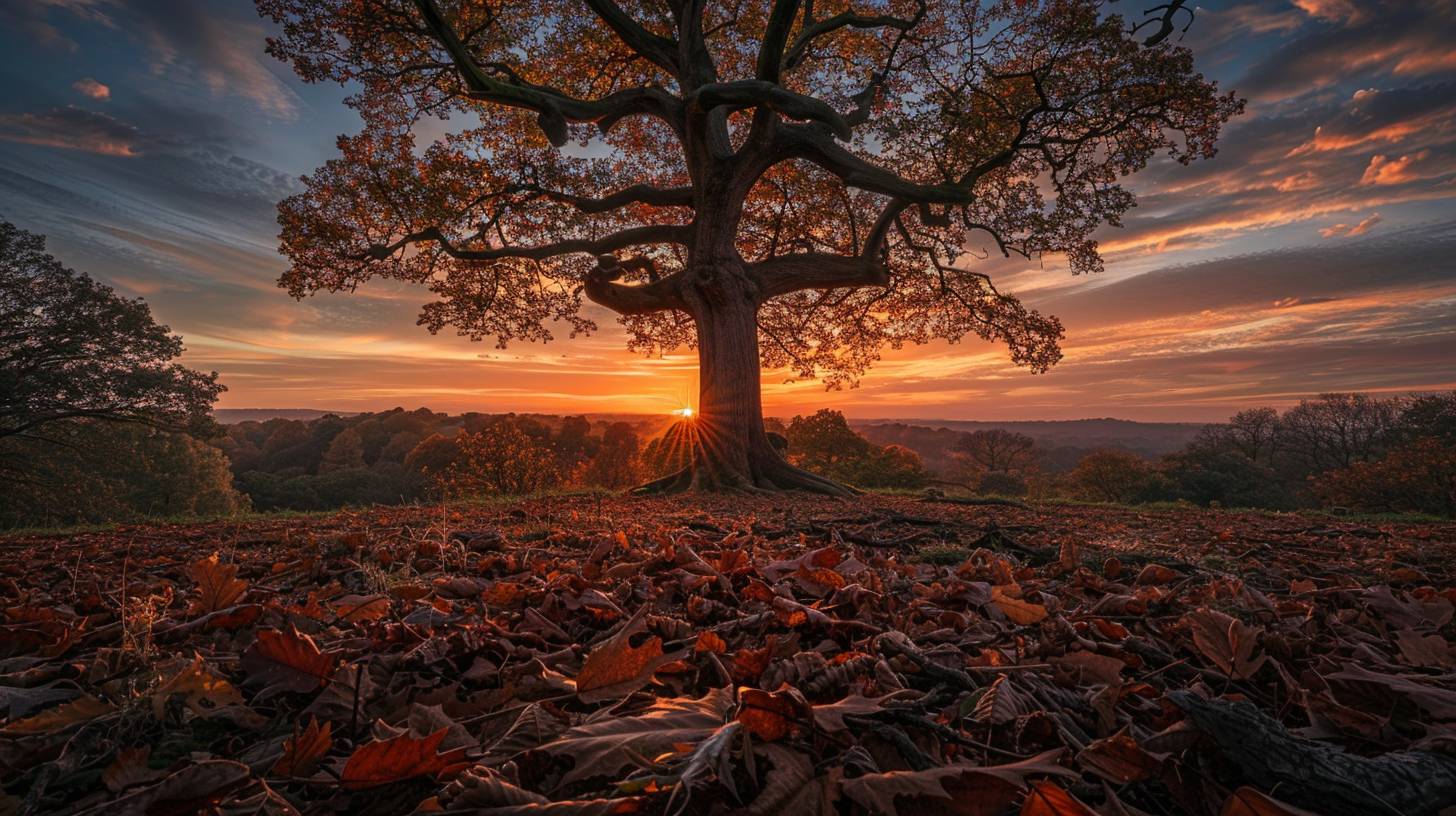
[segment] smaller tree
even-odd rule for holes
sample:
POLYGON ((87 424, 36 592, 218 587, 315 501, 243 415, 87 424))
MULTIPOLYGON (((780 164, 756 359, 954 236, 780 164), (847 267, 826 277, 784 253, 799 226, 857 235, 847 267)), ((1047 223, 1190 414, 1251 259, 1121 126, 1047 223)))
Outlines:
POLYGON ((1456 444, 1456 390, 1448 393, 1419 396, 1406 402, 1396 424, 1395 435, 1399 440, 1407 442, 1422 438, 1430 438, 1442 440, 1448 444, 1456 444))
POLYGON ((642 470, 640 460, 640 442, 636 432, 628 422, 614 422, 606 428, 596 448, 596 453, 587 464, 581 476, 581 483, 613 489, 622 489, 638 484, 642 481, 642 470))
POLYGON ((450 491, 459 495, 482 493, 505 495, 519 495, 539 491, 556 483, 558 477, 551 449, 529 433, 515 417, 500 418, 478 432, 462 436, 457 442, 461 458, 450 467, 448 479, 450 491))
POLYGON ((1432 437, 1423 437, 1395 449, 1379 461, 1354 463, 1349 467, 1327 472, 1314 480, 1313 491, 1328 506, 1339 506, 1372 511, 1419 512, 1456 517, 1456 449, 1445 441, 1432 437))
POLYGON ((44 238, 0 221, 0 436, 47 440, 46 426, 59 421, 83 418, 137 423, 175 430, 211 431, 210 409, 224 387, 216 382, 217 373, 203 374, 173 361, 183 352, 182 339, 155 322, 145 301, 120 298, 112 289, 67 268, 44 251, 44 238))
POLYGON ((364 446, 362 436, 353 428, 346 428, 335 436, 323 455, 318 467, 318 473, 322 474, 341 470, 363 468, 365 464, 364 459, 364 446))
POLYGON ((889 445, 882 448, 875 447, 864 461, 854 466, 846 475, 846 481, 864 488, 918 488, 928 483, 931 475, 924 466, 920 456, 914 451, 899 445, 889 445))
POLYGON ((821 409, 811 416, 795 416, 787 428, 789 458, 792 463, 809 471, 836 479, 848 479, 847 473, 869 457, 873 447, 871 443, 851 429, 842 413, 829 409, 821 409))
POLYGON ((1364 394, 1348 393, 1328 393, 1311 400, 1304 400, 1284 413, 1277 426, 1279 453, 1293 459, 1311 475, 1378 458, 1383 453, 1400 411, 1398 401, 1381 399, 1364 394))
POLYGON ((1092 452, 1083 457, 1075 468, 1066 478, 1066 484, 1072 497, 1089 501, 1121 503, 1131 503, 1143 498, 1155 477, 1150 463, 1133 453, 1116 449, 1105 449, 1092 452))
POLYGON ((1279 415, 1274 408, 1265 407, 1240 411, 1224 423, 1208 425, 1201 430, 1193 445, 1211 450, 1236 452, 1252 463, 1268 464, 1278 443, 1279 415))

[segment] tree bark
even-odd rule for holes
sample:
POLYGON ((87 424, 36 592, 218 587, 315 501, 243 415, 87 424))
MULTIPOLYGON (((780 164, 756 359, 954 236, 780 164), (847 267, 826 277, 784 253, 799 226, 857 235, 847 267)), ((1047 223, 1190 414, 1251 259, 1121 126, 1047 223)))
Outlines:
POLYGON ((796 489, 837 496, 853 495, 853 489, 789 464, 771 445, 763 423, 757 324, 758 297, 740 266, 729 261, 698 277, 685 297, 698 331, 700 394, 697 412, 690 418, 691 462, 688 468, 637 488, 642 493, 674 492, 684 490, 716 490, 762 492, 796 489))

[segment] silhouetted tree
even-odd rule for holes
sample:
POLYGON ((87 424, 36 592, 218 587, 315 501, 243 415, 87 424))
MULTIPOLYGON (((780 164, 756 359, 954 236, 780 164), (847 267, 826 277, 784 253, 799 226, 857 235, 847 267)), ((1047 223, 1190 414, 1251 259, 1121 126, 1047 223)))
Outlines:
POLYGON ((1037 460, 1036 441, 1028 436, 999 428, 962 434, 950 451, 961 460, 957 475, 972 476, 978 480, 985 474, 1025 474, 1037 460))
POLYGON ((183 352, 182 339, 155 322, 145 301, 120 297, 112 289, 67 268, 44 251, 44 238, 0 221, 0 438, 15 437, 45 441, 49 423, 78 418, 137 423, 176 431, 212 431, 209 411, 224 387, 216 382, 217 373, 203 374, 173 361, 183 352))
POLYGON ((1310 400, 1303 400, 1280 417, 1277 430, 1279 453, 1292 458, 1312 474, 1349 466, 1353 463, 1377 458, 1383 451, 1399 414, 1399 406, 1396 400, 1384 400, 1364 394, 1329 393, 1310 400))
POLYGON ((1181 162, 1212 154, 1219 128, 1242 104, 1193 71, 1191 53, 1162 36, 1142 40, 1098 0, 992 3, 896 0, 872 15, 784 0, 725 4, 592 1, 517 5, 421 0, 256 0, 260 11, 283 27, 269 48, 307 80, 349 83, 366 127, 280 207, 283 249, 293 262, 281 281, 293 295, 351 289, 379 275, 427 285, 437 296, 420 319, 433 332, 450 325, 473 338, 547 340, 556 321, 578 333, 595 327, 579 313, 583 296, 621 315, 633 348, 651 352, 695 343, 700 359, 699 426, 690 467, 650 487, 799 488, 844 494, 843 486, 791 466, 773 451, 763 428, 758 369, 781 366, 837 385, 855 381, 884 346, 974 335, 1007 342, 1014 362, 1040 371, 1058 361, 1061 326, 995 289, 985 275, 959 264, 969 245, 984 242, 1004 254, 1066 253, 1074 273, 1101 268, 1092 232, 1121 218, 1134 199, 1118 182, 1164 149, 1181 162), (461 126, 453 137, 417 147, 415 124, 427 116, 454 116, 461 126), (597 141, 593 152, 560 149, 597 141))

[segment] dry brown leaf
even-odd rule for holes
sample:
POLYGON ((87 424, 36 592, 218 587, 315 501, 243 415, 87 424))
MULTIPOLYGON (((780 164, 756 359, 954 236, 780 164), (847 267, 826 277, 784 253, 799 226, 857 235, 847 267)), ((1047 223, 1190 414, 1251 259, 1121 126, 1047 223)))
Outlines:
POLYGON ((447 735, 447 729, 441 730, 423 739, 417 739, 407 734, 386 740, 370 742, 356 749, 346 762, 340 776, 340 783, 348 790, 361 790, 390 784, 422 776, 435 776, 463 758, 464 749, 441 754, 437 750, 447 735))
POLYGON ((163 775, 163 771, 151 769, 148 765, 151 749, 149 744, 117 751, 115 760, 102 772, 102 783, 115 794, 129 787, 154 781, 163 775))
POLYGON ((1033 603, 1017 598, 1012 597, 1000 586, 992 586, 992 602, 1008 619, 1019 625, 1028 625, 1036 623, 1048 617, 1048 611, 1044 605, 1033 603))
POLYGON ((0 734, 11 735, 35 735, 52 733, 91 721, 114 711, 115 707, 90 695, 87 695, 41 712, 31 717, 10 723, 0 729, 0 734))
POLYGON ((324 722, 321 726, 316 717, 310 717, 310 722, 304 729, 285 740, 283 756, 272 766, 271 773, 278 776, 303 777, 312 773, 322 758, 333 748, 332 722, 324 722))
POLYGON ((755 736, 769 742, 778 741, 812 724, 814 716, 810 705, 796 689, 786 688, 774 693, 747 687, 739 689, 740 703, 737 720, 755 736))
POLYGON ((1185 615, 1184 620, 1193 633, 1194 644, 1202 654, 1227 675, 1235 679, 1249 679, 1267 662, 1267 656, 1252 657, 1258 646, 1258 639, 1262 630, 1251 627, 1239 620, 1219 611, 1204 608, 1185 615))
POLYGON ((664 654, 661 637, 649 636, 638 646, 631 645, 632 637, 640 635, 647 608, 645 606, 612 637, 600 644, 589 653, 576 677, 576 686, 579 699, 588 703, 626 696, 650 682, 656 669, 668 662, 683 657, 680 653, 664 654))
POLYGON ((291 629, 287 632, 269 629, 258 631, 256 642, 243 654, 242 663, 250 682, 259 683, 270 689, 279 689, 300 693, 312 692, 324 685, 332 678, 336 665, 335 658, 320 651, 312 638, 291 629))
POLYGON ((152 696, 152 709, 154 717, 158 720, 164 719, 167 704, 174 694, 182 694, 186 705, 197 715, 208 716, 227 706, 242 705, 244 700, 240 692, 225 679, 209 672, 200 655, 194 655, 193 661, 159 686, 152 696))
POLYGON ((247 589, 247 583, 236 578, 239 567, 235 564, 224 564, 220 562, 218 553, 214 553, 209 556, 192 563, 187 570, 189 577, 198 585, 198 595, 193 607, 195 612, 204 614, 221 610, 234 605, 242 599, 247 589))

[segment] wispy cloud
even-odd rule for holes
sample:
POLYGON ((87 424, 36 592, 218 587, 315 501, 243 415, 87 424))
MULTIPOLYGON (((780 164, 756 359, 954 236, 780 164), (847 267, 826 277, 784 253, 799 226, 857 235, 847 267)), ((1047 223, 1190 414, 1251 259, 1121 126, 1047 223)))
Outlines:
POLYGON ((133 157, 139 155, 140 134, 137 129, 106 114, 85 110, 71 105, 39 113, 0 114, 0 140, 68 149, 119 157, 133 157))

